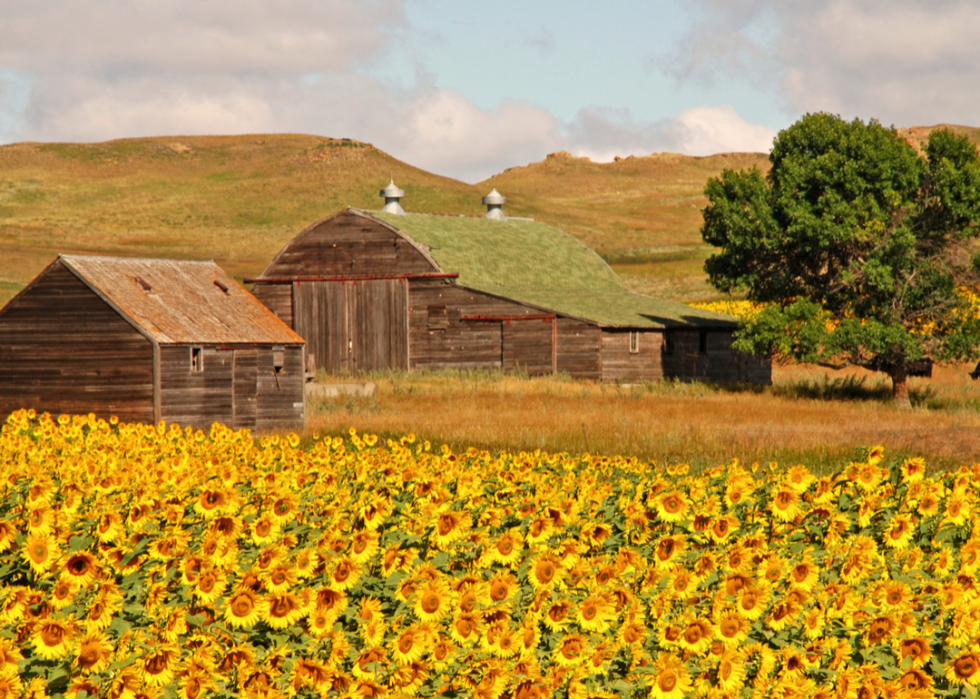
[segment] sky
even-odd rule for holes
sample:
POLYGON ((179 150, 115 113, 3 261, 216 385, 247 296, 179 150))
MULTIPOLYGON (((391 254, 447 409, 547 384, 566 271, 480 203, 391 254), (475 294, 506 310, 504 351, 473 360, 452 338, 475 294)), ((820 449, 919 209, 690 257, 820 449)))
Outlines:
POLYGON ((0 143, 31 141, 93 142, 125 137, 293 132, 365 141, 417 167, 472 183, 562 149, 597 161, 667 151, 696 155, 735 151, 768 151, 777 132, 808 112, 822 111, 899 126, 949 123, 976 126, 980 116, 980 2, 944 0, 578 0, 252 0, 4 0, 0 7, 0 143))

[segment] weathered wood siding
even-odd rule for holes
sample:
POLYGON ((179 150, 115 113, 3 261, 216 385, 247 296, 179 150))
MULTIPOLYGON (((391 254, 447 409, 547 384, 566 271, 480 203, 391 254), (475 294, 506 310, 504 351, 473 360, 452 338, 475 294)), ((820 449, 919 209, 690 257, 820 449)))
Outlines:
POLYGON ((409 285, 409 369, 514 369, 520 366, 531 374, 551 373, 554 367, 553 346, 553 323, 540 319, 521 320, 520 316, 543 315, 540 310, 440 281, 414 280, 409 285), (464 316, 483 319, 463 320, 464 316))
POLYGON ((151 342, 59 262, 36 280, 32 286, 0 312, 0 417, 21 408, 31 408, 52 413, 84 414, 93 412, 101 417, 117 416, 126 421, 153 423, 153 351, 151 342))
POLYGON ((294 330, 307 341, 307 353, 314 365, 336 375, 389 368, 408 368, 408 281, 401 279, 339 282, 297 282, 293 283, 294 330))
POLYGON ((257 358, 257 385, 256 428, 260 431, 279 429, 292 429, 301 430, 305 425, 305 387, 303 346, 287 345, 283 351, 283 365, 277 373, 273 362, 275 351, 265 349, 259 352, 257 358))
POLYGON ((293 327, 293 292, 291 283, 256 283, 251 291, 253 296, 268 308, 288 326, 293 327))
POLYGON ((663 376, 685 380, 699 380, 724 383, 745 382, 764 384, 771 384, 771 362, 766 358, 735 353, 732 349, 733 333, 725 330, 692 331, 669 330, 663 356, 663 376))
POLYGON ((344 211, 321 222, 302 232, 284 248, 263 273, 264 278, 301 277, 364 277, 424 274, 439 271, 417 248, 382 224, 352 211, 344 211))
POLYGON ((636 352, 630 352, 631 331, 603 329, 601 333, 601 378, 602 382, 635 383, 659 380, 663 378, 661 355, 663 344, 663 333, 656 331, 636 331, 636 352))
POLYGON ((203 371, 191 371, 191 345, 163 345, 161 349, 161 406, 164 420, 199 429, 208 429, 214 421, 236 429, 243 428, 263 430, 282 427, 302 429, 305 418, 304 404, 303 347, 296 345, 283 346, 284 362, 277 379, 274 364, 274 347, 265 345, 250 347, 229 347, 203 346, 203 371))
POLYGON ((575 319, 559 318, 557 322, 557 370, 578 378, 601 379, 600 350, 601 331, 598 326, 583 322, 575 319))

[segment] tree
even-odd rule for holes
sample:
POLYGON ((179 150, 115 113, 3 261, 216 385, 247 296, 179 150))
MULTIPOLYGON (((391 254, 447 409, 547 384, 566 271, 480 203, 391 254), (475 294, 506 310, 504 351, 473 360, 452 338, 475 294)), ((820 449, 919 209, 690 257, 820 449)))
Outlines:
POLYGON ((705 268, 713 285, 723 292, 746 291, 750 300, 771 304, 737 332, 736 350, 772 354, 838 368, 854 365, 883 370, 892 378, 894 399, 904 407, 910 406, 906 379, 910 363, 929 355, 938 360, 975 359, 980 355, 980 323, 968 309, 970 301, 960 290, 980 283, 980 256, 977 242, 980 219, 980 155, 967 139, 942 129, 932 132, 921 155, 894 130, 875 122, 845 121, 832 114, 809 114, 778 134, 770 154, 771 170, 764 176, 756 169, 738 172, 727 170, 707 183, 705 193, 710 202, 704 211, 703 240, 721 250, 707 260, 705 268))

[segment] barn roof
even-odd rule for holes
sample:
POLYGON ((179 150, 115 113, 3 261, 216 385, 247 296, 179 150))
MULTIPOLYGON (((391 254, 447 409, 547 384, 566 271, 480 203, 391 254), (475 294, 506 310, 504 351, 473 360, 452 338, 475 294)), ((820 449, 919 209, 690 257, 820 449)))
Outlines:
POLYGON ((145 334, 160 343, 221 344, 296 344, 304 342, 301 338, 212 261, 196 261, 60 255, 58 260, 145 334))
POLYGON ((607 326, 639 328, 690 327, 736 327, 737 321, 733 317, 631 292, 603 259, 581 241, 553 226, 525 219, 492 220, 484 218, 412 214, 399 215, 363 211, 368 215, 384 222, 424 247, 443 272, 459 273, 458 285, 509 298, 607 326))

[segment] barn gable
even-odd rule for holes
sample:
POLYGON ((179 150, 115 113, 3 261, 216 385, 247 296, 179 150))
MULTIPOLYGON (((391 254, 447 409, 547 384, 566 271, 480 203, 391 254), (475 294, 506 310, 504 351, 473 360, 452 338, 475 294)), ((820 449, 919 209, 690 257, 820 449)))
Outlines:
POLYGON ((299 234, 279 253, 261 274, 264 279, 341 278, 417 275, 440 272, 438 265, 425 250, 395 228, 359 211, 348 209, 314 223, 299 234))

